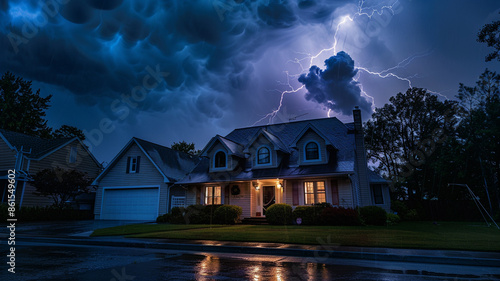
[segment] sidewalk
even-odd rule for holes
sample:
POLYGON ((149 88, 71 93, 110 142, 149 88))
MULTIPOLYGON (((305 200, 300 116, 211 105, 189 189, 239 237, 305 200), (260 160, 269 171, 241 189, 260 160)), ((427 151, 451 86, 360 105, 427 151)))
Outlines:
POLYGON ((494 252, 484 252, 437 250, 425 250, 355 247, 348 247, 333 245, 302 245, 270 243, 236 242, 197 240, 151 239, 126 238, 121 236, 101 237, 88 237, 73 235, 74 236, 52 238, 46 237, 19 236, 17 240, 44 243, 69 244, 100 246, 129 247, 174 250, 184 251, 230 253, 261 255, 288 256, 314 258, 319 262, 327 258, 372 260, 377 261, 385 261, 442 264, 454 265, 500 267, 500 253, 494 252))

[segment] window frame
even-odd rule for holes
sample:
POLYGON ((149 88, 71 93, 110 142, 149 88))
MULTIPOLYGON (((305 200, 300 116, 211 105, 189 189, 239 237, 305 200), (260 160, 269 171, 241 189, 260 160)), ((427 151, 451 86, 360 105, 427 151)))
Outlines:
POLYGON ((314 162, 321 161, 321 149, 319 143, 313 140, 309 141, 307 141, 304 145, 304 151, 303 155, 304 157, 303 161, 306 162, 314 162), (307 158, 308 152, 307 148, 310 143, 311 145, 311 143, 315 144, 317 148, 317 151, 318 157, 314 159, 309 159, 307 158))
POLYGON ((228 161, 228 157, 227 153, 223 150, 218 150, 214 153, 213 160, 213 169, 227 169, 228 161), (223 153, 224 155, 224 166, 219 167, 215 166, 217 165, 217 156, 219 153, 223 153))
POLYGON ((326 182, 322 180, 317 180, 315 181, 304 181, 304 205, 312 205, 320 203, 327 203, 326 188, 326 182), (313 201, 315 202, 309 202, 307 194, 313 194, 313 201), (310 183, 312 183, 312 191, 314 192, 307 192, 308 186, 306 186, 310 183), (318 190, 318 183, 322 183, 323 184, 323 188, 319 193, 318 190), (324 202, 319 202, 319 194, 323 194, 324 198, 324 202))
POLYGON ((256 162, 256 166, 260 166, 271 165, 272 163, 272 155, 271 150, 268 146, 264 145, 262 145, 257 149, 256 162), (268 153, 268 162, 264 163, 259 163, 259 157, 261 153, 259 152, 263 149, 266 149, 268 153))
POLYGON ((129 173, 137 173, 137 156, 135 157, 130 157, 129 170, 128 168, 129 173))
POLYGON ((204 205, 218 205, 222 204, 222 187, 219 185, 216 185, 212 186, 205 186, 204 199, 204 205), (217 188, 219 192, 217 196, 216 197, 216 192, 217 188), (208 190, 212 189, 211 190, 211 191, 208 190))

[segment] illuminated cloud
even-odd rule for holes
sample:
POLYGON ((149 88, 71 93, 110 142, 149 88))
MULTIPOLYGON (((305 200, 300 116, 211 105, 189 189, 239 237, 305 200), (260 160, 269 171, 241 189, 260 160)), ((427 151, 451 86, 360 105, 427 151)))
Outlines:
POLYGON ((371 108, 372 104, 365 99, 361 94, 361 90, 358 82, 353 79, 358 72, 355 68, 353 59, 346 53, 342 51, 331 57, 325 61, 325 70, 320 69, 317 65, 313 65, 307 74, 303 74, 299 77, 298 81, 305 85, 307 92, 305 98, 323 105, 327 108, 345 115, 350 115, 354 106, 359 106, 364 112, 369 114, 372 112, 371 108))

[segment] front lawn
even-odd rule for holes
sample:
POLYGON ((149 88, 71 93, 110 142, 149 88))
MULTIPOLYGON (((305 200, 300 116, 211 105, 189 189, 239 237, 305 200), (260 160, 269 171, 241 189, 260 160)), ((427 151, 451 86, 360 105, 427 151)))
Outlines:
POLYGON ((171 225, 167 224, 122 226, 109 229, 96 230, 92 235, 123 235, 134 234, 127 237, 142 238, 160 238, 228 241, 263 242, 272 242, 279 243, 342 246, 382 247, 400 248, 468 250, 485 251, 500 251, 500 230, 493 227, 486 228, 485 224, 462 222, 442 222, 436 225, 431 222, 403 222, 395 226, 382 227, 370 226, 341 227, 327 226, 288 226, 252 225, 216 226, 211 228, 207 225, 171 225))
POLYGON ((146 234, 160 232, 175 231, 179 231, 193 229, 198 229, 220 227, 222 226, 217 225, 193 225, 159 224, 134 224, 130 225, 123 225, 119 226, 100 229, 95 230, 90 236, 119 236, 137 234, 146 234))

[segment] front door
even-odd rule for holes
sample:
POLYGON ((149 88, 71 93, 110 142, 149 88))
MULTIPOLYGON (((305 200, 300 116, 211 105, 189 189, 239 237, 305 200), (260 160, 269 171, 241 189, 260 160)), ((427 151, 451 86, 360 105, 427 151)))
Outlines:
POLYGON ((263 214, 265 217, 266 211, 269 207, 275 203, 275 186, 264 186, 263 189, 263 214))

